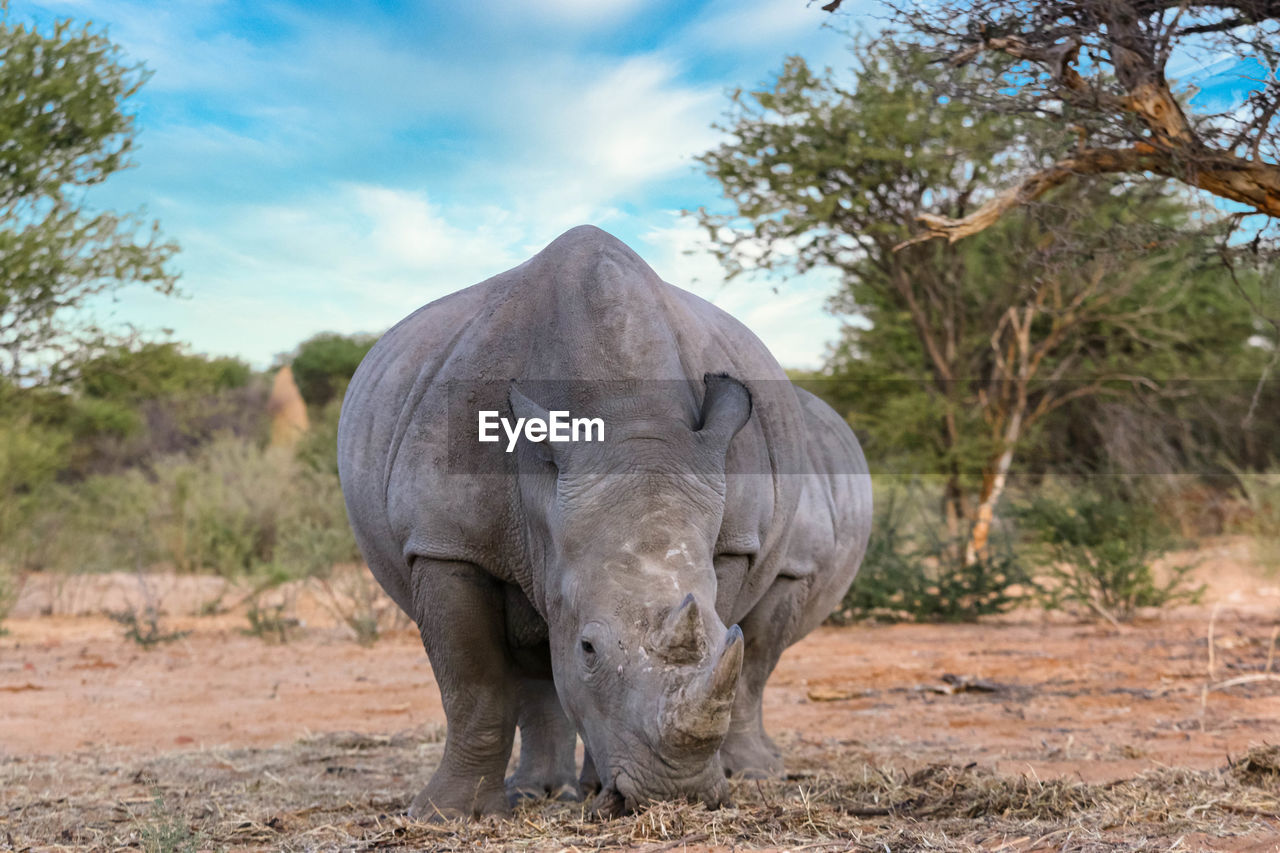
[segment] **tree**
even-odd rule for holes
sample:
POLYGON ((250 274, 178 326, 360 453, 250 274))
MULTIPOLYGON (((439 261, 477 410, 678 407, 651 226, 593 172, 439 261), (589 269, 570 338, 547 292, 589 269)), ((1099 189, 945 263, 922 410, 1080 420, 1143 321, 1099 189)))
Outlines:
POLYGON ((171 341, 113 345, 80 360, 69 371, 73 376, 72 387, 89 397, 132 405, 162 397, 181 395, 206 396, 247 385, 252 372, 248 364, 235 357, 211 357, 187 352, 182 344, 171 341))
POLYGON ((336 333, 321 333, 303 342, 294 353, 291 363, 295 381, 303 398, 310 406, 323 407, 342 394, 359 364, 377 339, 374 335, 343 335, 336 333))
MULTIPOLYGON (((1067 188, 961 244, 927 242, 900 247, 922 202, 960 217, 972 208, 974 193, 996 172, 1034 157, 1040 138, 1055 131, 1033 119, 981 110, 985 89, 938 104, 932 87, 945 70, 887 40, 857 49, 858 83, 852 90, 812 73, 801 59, 790 59, 771 90, 735 94, 728 141, 701 158, 737 210, 729 216, 698 212, 716 250, 732 275, 753 267, 776 270, 827 265, 842 271, 844 283, 832 304, 841 313, 860 314, 864 322, 849 326, 829 365, 834 373, 849 381, 861 417, 878 418, 871 439, 905 455, 908 464, 943 474, 944 519, 951 536, 968 538, 956 558, 970 563, 984 555, 989 528, 1015 455, 1053 414, 1085 396, 1130 394, 1135 388, 1158 388, 1174 351, 1197 351, 1203 329, 1187 318, 1188 301, 1208 273, 1204 240, 1183 234, 1188 206, 1150 183, 1118 199, 1107 185, 1067 188)), ((1252 331, 1247 315, 1235 332, 1242 343, 1252 331)))
MULTIPOLYGON (((1026 169, 1022 178, 964 215, 920 214, 926 231, 913 239, 942 236, 954 241, 988 227, 1004 213, 1084 174, 1153 175, 1186 183, 1270 217, 1280 217, 1280 31, 1280 3, 1275 0, 1073 0, 1032 4, 1017 0, 951 0, 925 5, 888 1, 892 22, 919 38, 909 46, 954 69, 981 64, 982 74, 940 78, 940 91, 983 85, 985 109, 1041 118, 1073 131, 1059 139, 1050 162, 1026 169), (1185 95, 1166 75, 1171 58, 1217 57, 1256 57, 1261 78, 1242 106, 1192 108, 1185 95)), ((833 0, 822 8, 835 12, 842 0, 833 0)))
POLYGON ((157 225, 145 223, 140 213, 92 212, 85 200, 86 192, 129 164, 134 142, 133 118, 123 107, 149 76, 140 67, 123 65, 118 50, 103 34, 60 20, 48 35, 10 20, 7 10, 0 8, 0 151, 0 374, 22 384, 48 375, 51 366, 76 353, 87 341, 102 340, 105 333, 81 315, 92 297, 113 293, 130 284, 146 285, 165 295, 174 292, 177 276, 166 267, 178 246, 162 240, 157 225))

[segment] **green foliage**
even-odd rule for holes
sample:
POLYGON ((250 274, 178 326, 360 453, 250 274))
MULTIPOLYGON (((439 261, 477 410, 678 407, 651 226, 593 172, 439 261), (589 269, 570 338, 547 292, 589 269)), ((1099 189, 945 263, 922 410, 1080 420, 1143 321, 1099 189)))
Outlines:
POLYGON ((303 436, 296 449, 298 457, 302 462, 315 471, 337 476, 337 433, 342 402, 341 398, 334 398, 327 404, 311 419, 310 428, 303 436))
POLYGON ((193 853, 206 848, 205 839, 198 833, 193 831, 186 821, 167 807, 159 792, 154 794, 149 817, 145 822, 136 820, 141 848, 146 853, 193 853))
POLYGON ((139 411, 122 402, 91 397, 67 398, 65 406, 64 424, 79 441, 89 441, 100 438, 125 439, 139 435, 144 429, 143 418, 139 411))
POLYGON ((146 649, 151 649, 159 645, 176 641, 188 635, 190 631, 164 631, 160 625, 160 615, 155 606, 148 604, 143 608, 141 614, 135 607, 119 611, 108 611, 107 616, 125 628, 125 637, 146 649))
POLYGON ((1252 537, 1257 559, 1274 575, 1280 571, 1280 471, 1252 472, 1236 470, 1236 476, 1245 499, 1246 511, 1228 532, 1243 533, 1252 537))
POLYGON ((6 504, 30 494, 46 483, 52 482, 64 463, 71 435, 64 431, 46 427, 36 422, 29 415, 5 413, 0 415, 0 493, 6 497, 6 504))
POLYGON ((7 634, 7 630, 4 626, 4 622, 17 601, 22 589, 21 580, 13 567, 0 556, 0 636, 7 634))
POLYGON ((1188 588, 1187 576, 1195 564, 1186 564, 1170 567, 1168 580, 1160 584, 1153 571, 1153 562, 1176 546, 1175 537, 1151 505, 1105 491, 1070 489, 1061 497, 1040 496, 1019 510, 1020 527, 1034 540, 1027 552, 1041 561, 1041 593, 1045 607, 1056 608, 1064 605, 1087 608, 1112 620, 1129 620, 1138 608, 1197 601, 1204 587, 1188 588))
POLYGON ((376 336, 364 335, 343 335, 335 333, 322 333, 303 342, 294 353, 291 364, 295 381, 304 400, 309 406, 323 407, 341 396, 359 364, 376 340, 376 336))
POLYGON ((282 644, 288 642, 290 631, 299 625, 298 620, 287 615, 288 602, 282 601, 267 603, 259 596, 252 597, 246 615, 248 626, 244 631, 247 635, 282 644))
POLYGON ((963 534, 991 494, 1006 451, 1018 471, 1129 465, 1133 473, 1164 473, 1203 461, 1240 422, 1214 421, 1216 412, 1243 411, 1230 383, 1195 383, 1193 379, 1257 375, 1260 361, 1253 318, 1215 254, 1213 237, 1185 200, 1150 182, 1134 188, 1103 179, 1054 193, 955 245, 940 241, 901 245, 918 227, 914 217, 924 208, 961 218, 982 202, 974 188, 998 184, 1009 169, 1039 164, 1042 151, 1060 147, 1068 128, 985 108, 985 98, 997 96, 966 68, 949 68, 887 38, 854 46, 852 86, 790 58, 770 87, 734 94, 724 143, 699 158, 732 204, 732 213, 697 212, 715 251, 731 275, 826 267, 842 275, 830 308, 851 317, 820 378, 801 382, 846 415, 878 472, 942 476, 946 482, 935 527, 950 541, 963 534), (1161 437, 1152 451, 1114 440, 1117 416, 1141 425, 1133 437, 1161 437), (957 97, 936 96, 944 82, 957 97))
POLYGON ((0 620, 7 612, 6 601, 9 595, 16 596, 17 582, 27 562, 28 524, 39 508, 39 497, 54 481, 68 461, 72 436, 64 429, 46 427, 22 410, 14 394, 5 394, 0 388, 0 620))
POLYGON ((891 621, 906 620, 960 622, 1006 611, 1022 602, 1030 580, 1010 547, 993 547, 988 557, 966 566, 957 557, 963 553, 963 542, 937 536, 936 527, 922 517, 919 491, 894 489, 878 501, 868 550, 856 579, 832 617, 837 624, 870 617, 891 621))
POLYGON ((960 207, 972 182, 994 178, 1008 166, 1001 162, 1025 130, 1020 122, 956 99, 941 105, 926 82, 942 74, 967 75, 967 69, 943 69, 886 41, 855 44, 856 86, 847 89, 830 75, 816 74, 800 56, 787 58, 771 89, 733 92, 726 143, 698 158, 735 206, 735 215, 726 218, 700 210, 699 217, 733 273, 752 267, 847 266, 861 250, 873 246, 892 247, 907 237, 922 194, 933 187, 937 207, 960 207), (726 224, 738 230, 731 236, 720 230, 726 224))
POLYGON ((70 368, 75 388, 91 399, 135 405, 145 400, 179 396, 205 396, 247 385, 251 377, 251 368, 241 360, 229 357, 215 358, 186 352, 184 346, 175 342, 124 344, 112 346, 79 361, 70 368))
POLYGON ((123 65, 118 50, 104 35, 60 21, 46 34, 26 25, 13 23, 6 8, 0 10, 0 139, 6 140, 0 155, 0 374, 16 379, 45 376, 50 367, 91 341, 101 341, 104 333, 76 316, 87 299, 136 283, 166 294, 173 292, 177 276, 166 268, 178 247, 162 240, 154 223, 148 226, 138 214, 90 213, 84 209, 84 192, 128 165, 133 143, 133 118, 122 108, 147 78, 139 67, 123 65))
POLYGON ((214 573, 228 578, 276 576, 298 578, 327 569, 332 563, 359 560, 336 477, 312 470, 285 451, 266 449, 232 436, 222 436, 188 456, 179 454, 157 460, 148 471, 133 469, 118 474, 94 475, 74 484, 54 483, 45 487, 22 528, 0 546, 16 556, 26 568, 68 572, 146 569, 159 564, 184 573, 214 573))

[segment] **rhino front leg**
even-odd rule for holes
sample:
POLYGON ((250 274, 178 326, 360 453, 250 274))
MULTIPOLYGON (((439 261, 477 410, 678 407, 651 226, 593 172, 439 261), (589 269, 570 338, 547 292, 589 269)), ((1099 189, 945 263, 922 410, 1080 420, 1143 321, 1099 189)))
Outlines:
POLYGON ((600 792, 602 785, 589 750, 584 747, 584 755, 582 769, 579 778, 579 788, 584 799, 600 792))
POLYGON ((552 680, 548 678, 523 677, 519 684, 519 724, 521 740, 520 758, 517 770, 507 781, 506 786, 509 800, 514 804, 520 800, 550 798, 565 801, 578 801, 581 797, 576 778, 575 755, 577 730, 563 710, 552 680))
POLYGON ((780 775, 782 771, 781 752, 764 730, 762 706, 764 686, 784 650, 797 639, 797 627, 809 594, 809 582, 780 576, 760 601, 740 624, 745 640, 743 665, 734 703, 729 731, 720 749, 720 755, 726 774, 746 778, 768 778, 780 775))
POLYGON ((425 788, 414 798, 408 812, 412 818, 431 820, 510 813, 504 786, 505 769, 510 758, 517 716, 515 683, 504 639, 504 609, 501 588, 489 575, 470 563, 417 558, 412 565, 412 585, 418 625, 440 691, 447 720, 447 733, 442 761, 425 788))

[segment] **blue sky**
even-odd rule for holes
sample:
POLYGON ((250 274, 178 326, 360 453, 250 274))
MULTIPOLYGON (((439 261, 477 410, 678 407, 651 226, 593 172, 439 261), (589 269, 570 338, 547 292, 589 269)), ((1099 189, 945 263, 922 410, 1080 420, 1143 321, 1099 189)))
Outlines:
POLYGON ((700 233, 678 211, 718 202, 718 190, 691 159, 715 144, 728 87, 766 82, 788 53, 800 53, 816 64, 843 67, 847 38, 822 26, 827 15, 802 0, 491 0, 469 3, 271 2, 68 0, 43 4, 13 3, 11 21, 65 17, 102 24, 131 61, 141 61, 155 74, 132 103, 138 128, 137 166, 93 192, 93 203, 127 209, 143 206, 181 246, 182 301, 128 291, 106 311, 148 329, 168 328, 198 351, 239 355, 259 367, 319 330, 379 332, 422 304, 517 264, 572 225, 593 222, 630 243, 666 280, 710 298, 753 328, 786 366, 817 366, 841 322, 822 311, 835 279, 827 273, 785 282, 724 284, 719 265, 699 247, 700 233))
MULTIPOLYGON (((11 21, 91 20, 155 75, 130 105, 138 117, 137 167, 114 177, 89 197, 97 204, 130 210, 143 205, 181 245, 182 300, 129 291, 103 311, 148 329, 166 328, 201 352, 239 355, 260 368, 316 331, 379 332, 424 303, 520 263, 573 224, 594 223, 630 243, 665 279, 714 301, 753 328, 785 366, 817 367, 842 322, 822 309, 837 280, 829 271, 783 280, 724 283, 721 271, 680 209, 725 205, 692 158, 715 144, 729 88, 767 83, 791 52, 818 66, 847 67, 845 34, 822 26, 829 16, 806 0, 480 0, 476 2, 248 2, 244 0, 64 0, 11 4, 11 21)), ((1175 56, 1170 76, 1201 82, 1200 104, 1226 107, 1266 72, 1234 56, 1175 56)), ((845 23, 872 29, 878 21, 854 15, 845 23)), ((848 12, 873 9, 872 0, 844 4, 848 12)))

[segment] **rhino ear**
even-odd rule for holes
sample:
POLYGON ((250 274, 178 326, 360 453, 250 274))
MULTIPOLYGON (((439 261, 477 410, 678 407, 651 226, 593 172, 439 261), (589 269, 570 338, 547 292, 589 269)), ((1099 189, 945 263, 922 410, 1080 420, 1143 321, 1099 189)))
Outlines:
POLYGON ((549 418, 549 414, 546 409, 523 395, 512 382, 509 391, 508 400, 513 413, 518 418, 527 420, 532 419, 540 419, 546 422, 549 418))
MULTIPOLYGON (((513 382, 509 388, 508 401, 512 411, 516 418, 527 419, 536 418, 545 421, 549 421, 549 414, 547 410, 521 393, 513 382)), ((522 432, 520 443, 531 447, 534 451, 536 458, 544 462, 555 462, 554 456, 552 452, 553 445, 545 439, 537 441, 532 441, 522 432)))
POLYGON ((697 433, 700 440, 706 444, 717 448, 722 452, 727 452, 729 442, 748 421, 752 412, 752 398, 748 389, 739 381, 725 374, 707 374, 703 377, 706 388, 702 411, 702 424, 697 433))

